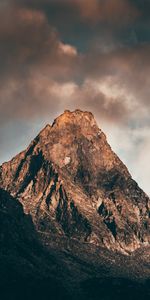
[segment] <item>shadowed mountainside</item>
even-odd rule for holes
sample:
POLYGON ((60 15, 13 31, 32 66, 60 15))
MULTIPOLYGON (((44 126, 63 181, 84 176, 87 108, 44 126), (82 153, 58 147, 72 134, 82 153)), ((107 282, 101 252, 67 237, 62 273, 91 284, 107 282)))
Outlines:
POLYGON ((13 300, 26 299, 50 299, 54 300, 65 299, 90 299, 112 299, 113 296, 117 299, 129 299, 133 300, 142 299, 148 299, 150 295, 149 282, 149 269, 150 257, 147 256, 145 261, 143 253, 137 253, 132 257, 125 256, 121 254, 116 253, 86 244, 72 242, 74 243, 64 251, 44 248, 39 241, 39 237, 35 229, 30 217, 23 213, 22 205, 5 191, 0 188, 0 218, 1 222, 0 233, 0 289, 1 299, 13 300))
POLYGON ((48 287, 47 296, 51 296, 55 299, 62 299, 62 294, 66 299, 67 294, 57 275, 57 270, 59 267, 56 257, 52 254, 45 251, 39 240, 30 216, 24 214, 22 205, 7 192, 1 189, 0 190, 0 299, 15 299, 13 300, 22 299, 40 299, 42 296, 44 287, 48 287))
POLYGON ((58 240, 62 237, 79 239, 86 242, 105 247, 125 253, 131 252, 139 248, 142 244, 147 245, 150 239, 149 224, 149 211, 150 201, 146 194, 139 188, 137 184, 131 177, 126 167, 111 149, 104 134, 98 127, 92 114, 87 112, 82 112, 78 110, 74 112, 67 111, 55 120, 52 126, 47 125, 32 142, 27 149, 18 155, 9 162, 2 165, 0 172, 0 186, 8 191, 22 203, 25 212, 30 214, 37 229, 43 235, 42 239, 51 239, 58 240))
POLYGON ((0 289, 5 292, 8 285, 8 298, 14 291, 14 299, 18 299, 25 287, 28 294, 23 294, 24 299, 32 298, 57 299, 111 299, 111 294, 118 299, 136 299, 149 296, 148 280, 150 271, 149 266, 150 261, 149 248, 150 235, 149 224, 149 214, 150 200, 132 178, 126 167, 112 150, 107 142, 105 134, 99 129, 91 113, 77 110, 73 112, 67 111, 55 120, 52 126, 47 125, 31 143, 27 149, 0 167, 0 206, 1 232, 0 239, 1 247, 0 258, 2 267, 0 272, 1 284, 0 289))

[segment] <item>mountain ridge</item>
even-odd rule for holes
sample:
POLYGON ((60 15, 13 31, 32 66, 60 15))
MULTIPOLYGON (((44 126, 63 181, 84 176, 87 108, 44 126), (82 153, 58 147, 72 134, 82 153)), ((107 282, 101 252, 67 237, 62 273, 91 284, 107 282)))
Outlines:
POLYGON ((0 169, 0 186, 19 199, 23 206, 25 212, 30 214, 37 229, 41 234, 41 238, 45 242, 46 235, 46 243, 52 243, 51 238, 58 240, 63 238, 68 240, 73 238, 89 243, 105 247, 109 249, 127 254, 139 248, 143 245, 148 245, 150 240, 149 227, 149 210, 150 204, 148 196, 141 190, 132 178, 128 170, 111 148, 107 142, 105 134, 98 127, 92 113, 78 110, 71 112, 67 110, 61 115, 55 119, 52 125, 47 124, 30 144, 27 150, 23 151, 9 162, 2 165, 0 169))
POLYGON ((11 160, 0 167, 0 218, 2 219, 0 233, 0 287, 2 300, 36 299, 69 300, 112 300, 112 296, 116 299, 143 300, 148 299, 150 295, 149 281, 150 275, 150 245, 149 218, 150 200, 147 195, 143 192, 132 178, 127 168, 113 151, 108 143, 105 135, 98 127, 92 114, 78 110, 73 112, 67 111, 56 119, 52 125, 46 125, 24 151, 20 153, 11 160))

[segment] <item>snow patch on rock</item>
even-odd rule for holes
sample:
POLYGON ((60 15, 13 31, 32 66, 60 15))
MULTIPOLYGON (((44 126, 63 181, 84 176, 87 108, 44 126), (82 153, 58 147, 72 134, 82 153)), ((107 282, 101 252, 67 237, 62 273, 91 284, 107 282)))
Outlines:
POLYGON ((65 165, 68 165, 70 163, 71 159, 69 156, 66 156, 64 160, 65 165))

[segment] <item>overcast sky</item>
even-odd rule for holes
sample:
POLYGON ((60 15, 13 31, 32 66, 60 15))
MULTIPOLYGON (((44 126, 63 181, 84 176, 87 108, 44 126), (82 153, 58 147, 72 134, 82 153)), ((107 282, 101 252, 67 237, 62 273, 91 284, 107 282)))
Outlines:
POLYGON ((144 190, 150 195, 150 104, 150 0, 0 0, 0 163, 6 161, 26 147, 31 140, 46 123, 51 123, 55 117, 67 109, 73 110, 77 108, 92 111, 99 125, 105 132, 112 147, 124 162, 133 176, 144 190))

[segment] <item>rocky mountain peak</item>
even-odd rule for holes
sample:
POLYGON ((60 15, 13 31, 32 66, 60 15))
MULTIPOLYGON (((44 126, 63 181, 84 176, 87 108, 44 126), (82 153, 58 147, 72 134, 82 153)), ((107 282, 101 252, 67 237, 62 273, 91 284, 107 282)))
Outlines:
POLYGON ((54 120, 53 126, 55 126, 57 124, 59 126, 63 126, 67 124, 73 124, 77 125, 82 124, 86 126, 87 126, 88 123, 91 127, 97 124, 92 113, 91 112, 83 111, 76 109, 76 110, 72 112, 68 110, 65 110, 63 114, 62 114, 54 120))
POLYGON ((88 112, 84 112, 80 110, 76 110, 72 112, 68 110, 65 111, 65 112, 55 119, 52 125, 48 124, 44 127, 34 141, 34 144, 37 140, 40 144, 42 148, 43 147, 49 143, 49 147, 52 143, 55 144, 59 139, 59 144, 66 144, 67 147, 68 140, 69 139, 73 142, 82 138, 83 137, 89 139, 87 140, 92 140, 95 136, 99 136, 101 135, 105 140, 106 138, 103 132, 99 129, 92 113, 88 112))
POLYGON ((74 112, 66 111, 53 122, 52 126, 47 125, 31 143, 27 149, 18 155, 9 162, 2 165, 0 172, 0 187, 5 189, 20 201, 23 205, 25 212, 31 215, 34 223, 44 242, 48 243, 65 241, 74 239, 99 246, 126 253, 131 252, 138 248, 143 244, 146 245, 150 243, 149 220, 149 216, 150 200, 142 190, 138 187, 137 183, 133 180, 126 167, 112 150, 106 139, 105 134, 99 129, 93 116, 90 112, 83 112, 79 110, 75 110, 74 112))
POLYGON ((55 120, 52 126, 53 130, 53 131, 57 131, 58 134, 63 131, 63 134, 71 135, 72 134, 75 136, 83 135, 86 137, 95 136, 99 131, 97 124, 92 113, 88 112, 84 112, 80 110, 76 110, 72 112, 67 110, 61 115, 57 118, 55 120))

